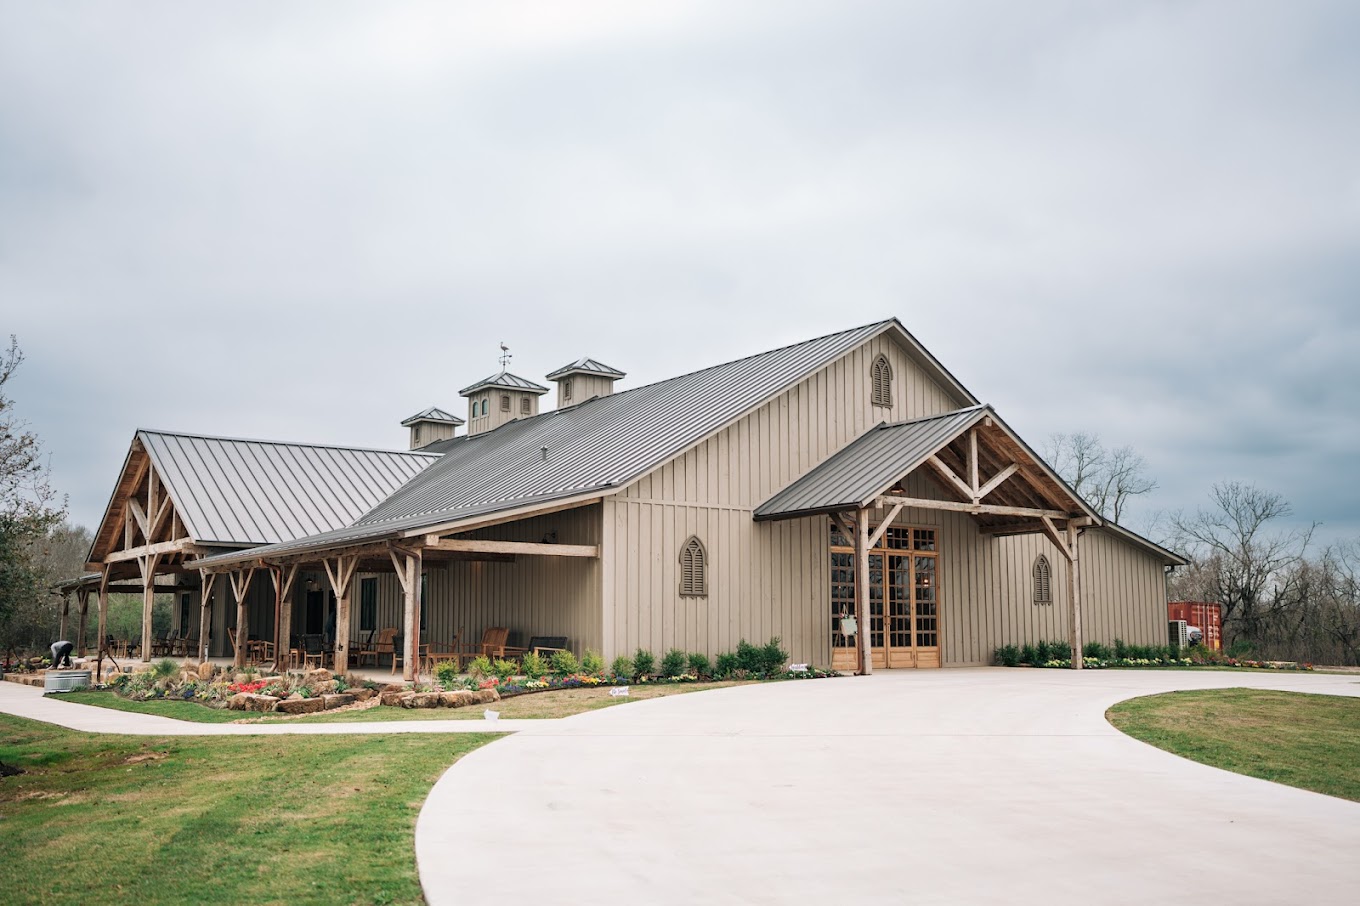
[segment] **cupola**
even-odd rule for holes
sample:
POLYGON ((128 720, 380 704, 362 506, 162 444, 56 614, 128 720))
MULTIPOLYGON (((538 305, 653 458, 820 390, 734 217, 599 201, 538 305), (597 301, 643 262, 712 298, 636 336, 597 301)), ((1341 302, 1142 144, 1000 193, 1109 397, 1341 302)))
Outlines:
POLYGON ((481 380, 460 391, 460 395, 468 399, 468 435, 472 436, 491 430, 515 419, 536 416, 539 411, 539 397, 548 392, 548 388, 503 370, 498 374, 481 380))
POLYGON ((614 382, 627 376, 622 372, 591 358, 581 358, 547 375, 548 379, 558 384, 557 408, 573 406, 592 398, 612 394, 614 382))
POLYGON ((430 407, 402 421, 401 425, 410 429, 409 449, 417 450, 437 441, 450 439, 455 436, 457 426, 464 424, 464 420, 439 408, 430 407))

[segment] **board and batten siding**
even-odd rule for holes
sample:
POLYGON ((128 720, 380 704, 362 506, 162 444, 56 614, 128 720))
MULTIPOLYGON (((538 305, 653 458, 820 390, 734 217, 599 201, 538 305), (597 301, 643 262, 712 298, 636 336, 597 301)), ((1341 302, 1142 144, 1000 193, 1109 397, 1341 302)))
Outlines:
POLYGON ((877 424, 942 413, 967 405, 929 377, 894 339, 882 335, 847 353, 753 412, 604 501, 604 650, 607 658, 643 647, 659 654, 673 647, 712 655, 734 649, 741 638, 758 644, 778 635, 794 661, 830 663, 828 520, 824 517, 755 523, 753 508, 877 424), (679 595, 679 552, 691 534, 701 539, 708 551, 708 594, 700 598, 679 595), (892 406, 873 406, 870 397, 870 367, 879 354, 886 356, 893 370, 892 406))
MULTIPOLYGON (((576 654, 601 649, 601 560, 588 558, 521 555, 512 562, 424 559, 426 585, 424 642, 445 645, 461 632, 460 645, 476 645, 487 627, 507 626, 523 646, 535 635, 565 635, 576 654)), ((601 504, 595 504, 494 526, 457 536, 467 538, 538 542, 555 532, 558 544, 600 544, 601 504)), ((403 626, 403 595, 394 573, 358 573, 352 603, 353 636, 358 637, 360 581, 365 578, 378 578, 378 628, 403 626)))

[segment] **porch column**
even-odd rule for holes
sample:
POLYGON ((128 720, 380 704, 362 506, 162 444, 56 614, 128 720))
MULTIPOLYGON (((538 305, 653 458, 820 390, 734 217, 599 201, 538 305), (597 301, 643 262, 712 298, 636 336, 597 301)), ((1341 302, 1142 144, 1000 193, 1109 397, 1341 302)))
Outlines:
POLYGON ((337 601, 336 635, 334 641, 333 672, 340 676, 348 671, 348 645, 350 634, 350 601, 354 575, 358 565, 358 557, 352 555, 323 560, 325 569, 337 601))
POLYGON ((109 566, 102 566, 98 594, 97 644, 98 662, 96 681, 102 681, 102 660, 106 652, 107 632, 109 566))
POLYGON ((211 606, 216 574, 205 570, 200 570, 200 614, 199 647, 200 664, 207 662, 209 655, 208 649, 211 632, 211 606))
POLYGON ((245 665, 248 636, 248 612, 246 602, 251 581, 256 568, 252 566, 246 569, 233 570, 230 574, 230 581, 237 608, 237 624, 235 630, 234 665, 240 667, 245 665))
POLYGON ((79 607, 77 650, 77 655, 82 657, 86 656, 87 644, 88 610, 90 590, 86 588, 79 588, 77 592, 79 607))
POLYGON ((299 568, 298 562, 276 568, 271 574, 276 590, 276 619, 275 660, 276 670, 282 672, 290 667, 292 592, 299 568))
POLYGON ((419 656, 419 622, 420 594, 419 579, 422 556, 419 548, 408 550, 394 545, 389 552, 404 592, 404 628, 403 679, 408 682, 416 681, 419 656))
POLYGON ((1082 589, 1081 585, 1078 528, 1070 519, 1066 530, 1069 552, 1068 589, 1070 620, 1071 669, 1079 670, 1084 668, 1081 598, 1082 589))
POLYGON ((157 553, 136 558, 141 571, 143 586, 142 653, 142 662, 150 662, 152 654, 152 641, 153 633, 152 618, 155 589, 155 574, 160 558, 157 553))
POLYGON ((870 591, 869 574, 869 508, 863 508, 858 511, 855 522, 856 565, 854 570, 856 607, 858 623, 860 671, 862 675, 871 675, 872 669, 870 611, 869 600, 870 591))
POLYGON ((69 592, 63 592, 61 596, 62 602, 60 611, 58 639, 63 640, 67 639, 69 608, 69 592))

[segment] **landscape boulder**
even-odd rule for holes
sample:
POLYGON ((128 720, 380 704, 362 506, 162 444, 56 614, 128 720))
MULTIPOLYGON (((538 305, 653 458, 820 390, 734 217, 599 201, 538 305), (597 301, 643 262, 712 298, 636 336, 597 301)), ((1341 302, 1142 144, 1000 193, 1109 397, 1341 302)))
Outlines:
POLYGON ((409 697, 403 696, 401 700, 402 707, 423 709, 424 708, 434 708, 440 705, 440 693, 428 692, 430 693, 410 693, 409 697))
POLYGON ((214 675, 215 669, 213 663, 205 662, 197 666, 197 676, 200 681, 211 681, 214 675))
POLYGON ((355 700, 360 701, 366 701, 378 695, 377 691, 363 686, 352 686, 346 691, 350 694, 354 696, 355 700))
POLYGON ((381 693, 381 704, 384 706, 401 706, 403 698, 415 694, 408 690, 402 689, 396 690, 386 690, 381 693))
POLYGON ((319 712, 327 708, 324 698, 291 698, 278 702, 277 711, 288 714, 305 714, 319 712))
POLYGON ((315 685, 333 680, 334 674, 329 670, 323 668, 319 668, 307 672, 303 678, 304 684, 310 687, 315 685))
POLYGON ((327 710, 341 707, 355 703, 355 696, 345 693, 325 695, 323 699, 325 708, 327 710))
POLYGON ((277 697, 252 693, 237 693, 228 700, 228 708, 234 710, 260 712, 269 712, 274 710, 280 701, 277 697))

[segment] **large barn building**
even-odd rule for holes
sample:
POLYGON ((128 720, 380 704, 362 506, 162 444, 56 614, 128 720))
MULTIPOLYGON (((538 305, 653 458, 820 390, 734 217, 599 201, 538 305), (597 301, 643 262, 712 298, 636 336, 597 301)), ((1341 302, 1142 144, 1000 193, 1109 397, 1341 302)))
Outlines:
POLYGON ((998 645, 1060 638, 1162 643, 1166 629, 1165 568, 1182 562, 1175 554, 1100 518, 991 408, 978 400, 894 319, 844 331, 644 386, 615 390, 624 373, 586 357, 554 371, 556 408, 538 411, 548 387, 504 371, 464 388, 467 419, 433 407, 407 419, 411 450, 386 451, 137 431, 93 544, 81 600, 98 599, 101 640, 109 586, 139 581, 148 604, 173 581, 175 628, 202 657, 232 655, 231 637, 267 641, 284 653, 301 633, 333 635, 336 669, 347 667, 352 649, 385 627, 398 630, 407 678, 414 676, 420 645, 476 641, 487 627, 509 627, 513 637, 562 636, 577 653, 628 654, 639 648, 715 653, 778 635, 795 660, 847 670, 986 664, 998 645))

